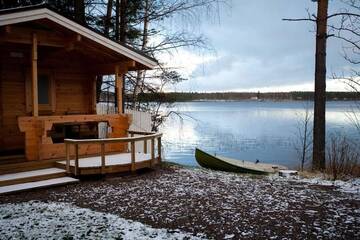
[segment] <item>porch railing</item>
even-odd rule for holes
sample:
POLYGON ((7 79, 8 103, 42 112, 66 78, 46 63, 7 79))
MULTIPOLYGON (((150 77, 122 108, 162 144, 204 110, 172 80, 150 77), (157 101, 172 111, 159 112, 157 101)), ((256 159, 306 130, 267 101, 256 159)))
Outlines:
POLYGON ((105 152, 105 145, 112 143, 130 143, 131 163, 131 171, 135 171, 136 156, 135 151, 135 142, 143 141, 144 145, 143 150, 145 154, 148 152, 147 147, 147 141, 151 141, 150 149, 151 159, 151 165, 155 158, 155 141, 157 138, 158 156, 159 161, 161 161, 161 141, 162 133, 143 132, 137 131, 127 131, 132 137, 115 138, 97 139, 65 139, 64 141, 66 148, 66 170, 69 175, 70 173, 70 146, 73 145, 75 150, 75 173, 74 171, 75 176, 79 175, 79 145, 86 144, 98 144, 102 147, 100 148, 101 166, 101 173, 104 174, 106 165, 105 160, 106 153, 105 152), (135 135, 143 135, 141 136, 133 136, 135 135))

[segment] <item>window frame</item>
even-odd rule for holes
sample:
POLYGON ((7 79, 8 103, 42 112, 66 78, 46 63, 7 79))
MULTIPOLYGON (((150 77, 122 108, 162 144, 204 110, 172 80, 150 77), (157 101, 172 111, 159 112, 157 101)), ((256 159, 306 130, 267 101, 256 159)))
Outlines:
MULTIPOLYGON (((47 75, 49 80, 49 92, 48 90, 49 98, 49 103, 47 104, 38 104, 39 112, 40 114, 53 113, 55 112, 56 108, 56 88, 54 74, 51 70, 47 69, 39 69, 38 72, 38 79, 40 75, 47 75)), ((32 112, 32 81, 30 71, 29 72, 28 77, 26 81, 26 106, 27 112, 32 112)), ((39 85, 39 80, 38 83, 39 85)))

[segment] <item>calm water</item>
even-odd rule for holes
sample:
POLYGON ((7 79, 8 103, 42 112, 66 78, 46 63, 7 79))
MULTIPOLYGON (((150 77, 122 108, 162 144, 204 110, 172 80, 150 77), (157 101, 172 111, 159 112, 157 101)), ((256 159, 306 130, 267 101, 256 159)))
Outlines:
MULTIPOLYGON (((171 108, 183 114, 183 121, 175 116, 171 117, 161 129, 164 134, 165 156, 167 160, 186 165, 197 166, 194 156, 195 147, 217 154, 244 160, 254 161, 258 159, 263 162, 283 164, 289 167, 298 167, 298 157, 294 145, 297 139, 296 134, 299 124, 305 112, 306 106, 312 109, 312 103, 298 101, 278 102, 266 101, 262 102, 252 101, 242 101, 240 102, 191 102, 177 103, 171 108)), ((346 113, 350 111, 354 103, 350 102, 327 102, 327 133, 345 134, 357 142, 359 135, 346 113)))

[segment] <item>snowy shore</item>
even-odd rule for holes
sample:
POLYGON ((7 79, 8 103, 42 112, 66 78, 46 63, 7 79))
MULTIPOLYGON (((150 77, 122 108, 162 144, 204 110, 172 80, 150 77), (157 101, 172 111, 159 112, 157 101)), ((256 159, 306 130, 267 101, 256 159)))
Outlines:
MULTIPOLYGON (((73 237, 77 232, 88 232, 95 223, 95 229, 101 228, 104 232, 122 225, 111 226, 100 222, 105 218, 110 218, 129 227, 124 232, 130 231, 140 238, 148 238, 154 236, 177 239, 201 237, 222 239, 360 239, 360 195, 358 190, 359 182, 331 184, 322 180, 286 179, 275 177, 258 177, 211 171, 200 169, 189 169, 176 166, 166 166, 153 171, 132 176, 114 177, 98 180, 83 181, 79 184, 5 196, 0 199, 0 226, 11 226, 9 218, 4 215, 8 212, 24 212, 25 206, 30 206, 34 209, 22 226, 18 225, 11 230, 13 234, 24 229, 31 230, 32 218, 43 219, 41 209, 50 209, 45 203, 49 203, 61 216, 69 214, 83 229, 72 229, 59 224, 58 228, 70 230, 73 237), (42 201, 38 207, 34 202, 28 202, 33 200, 42 201), (55 206, 66 206, 64 212, 55 206), (56 202, 66 203, 71 205, 56 204, 56 202), (78 217, 78 212, 86 214, 78 217)), ((49 224, 60 220, 56 217, 49 217, 49 224)), ((40 223, 40 229, 47 230, 46 221, 40 223)), ((120 235, 124 238, 130 235, 120 235)))

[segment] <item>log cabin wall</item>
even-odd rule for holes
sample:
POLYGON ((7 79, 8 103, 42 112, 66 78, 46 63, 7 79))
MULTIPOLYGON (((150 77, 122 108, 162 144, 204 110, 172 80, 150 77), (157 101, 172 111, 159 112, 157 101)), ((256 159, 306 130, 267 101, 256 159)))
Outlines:
MULTIPOLYGON (((95 75, 101 75, 114 74, 117 99, 118 113, 122 113, 123 75, 129 70, 147 69, 156 65, 156 61, 147 59, 132 50, 112 42, 97 34, 74 23, 69 25, 69 20, 56 16, 52 19, 48 17, 57 14, 49 12, 45 16, 34 21, 27 21, 15 23, 24 15, 14 15, 12 21, 10 17, 3 18, 9 23, 0 27, 0 153, 15 150, 25 152, 27 160, 33 160, 55 158, 62 158, 65 153, 64 144, 54 141, 49 136, 49 130, 52 131, 53 124, 69 124, 85 122, 106 122, 110 125, 108 137, 121 137, 126 136, 131 118, 125 114, 117 114, 113 116, 96 116, 96 88, 95 75), (44 87, 50 91, 44 91, 44 87)), ((127 151, 127 145, 121 144, 115 144, 106 149, 110 151, 127 151)), ((79 154, 92 154, 98 152, 97 148, 86 146, 81 148, 79 154)))
MULTIPOLYGON (((47 136, 47 131, 51 130, 52 123, 64 121, 56 116, 70 116, 64 122, 89 121, 96 116, 90 114, 96 113, 95 91, 94 87, 95 76, 88 73, 88 66, 83 66, 81 56, 75 52, 71 52, 53 48, 39 47, 38 66, 38 73, 40 77, 43 74, 50 76, 52 85, 50 88, 52 92, 51 99, 51 107, 43 107, 39 106, 39 115, 38 119, 32 117, 31 70, 30 53, 31 49, 29 45, 14 45, 10 44, 5 46, 0 46, 1 53, 0 60, 1 77, 0 88, 1 110, 0 127, 1 140, 0 151, 7 152, 15 150, 25 152, 27 160, 34 160, 56 158, 61 158, 65 157, 65 149, 64 144, 53 144, 50 137, 47 136), (24 126, 30 126, 31 130, 22 127, 24 126), (93 117, 85 117, 88 115, 93 117)), ((109 116, 109 121, 112 125, 114 133, 109 134, 113 137, 119 137, 126 136, 126 131, 129 125, 129 119, 125 116, 120 117, 109 116)), ((79 149, 81 155, 95 154, 99 151, 98 146, 85 146, 79 149)), ((127 150, 124 144, 113 144, 105 149, 109 152, 127 150)))
MULTIPOLYGON (((0 63, 1 74, 0 91, 0 110, 1 116, 0 121, 1 131, 1 140, 0 151, 24 151, 24 134, 20 132, 17 119, 20 116, 31 116, 31 89, 27 81, 31 81, 29 55, 30 48, 26 46, 16 46, 8 45, 1 48, 0 63)), ((54 83, 54 95, 56 104, 54 110, 40 110, 40 115, 87 114, 94 113, 92 105, 92 85, 93 77, 84 70, 80 68, 66 66, 59 61, 54 61, 50 64, 43 58, 39 63, 39 74, 45 72, 50 73, 54 83)))
POLYGON ((25 75, 24 68, 25 63, 24 60, 26 54, 20 50, 16 50, 8 47, 1 47, 0 62, 0 108, 1 115, 0 128, 1 138, 0 153, 4 154, 9 153, 24 153, 24 134, 19 131, 17 121, 17 117, 26 115, 25 100, 25 83, 24 79, 25 75), (11 53, 13 57, 9 57, 11 53))

